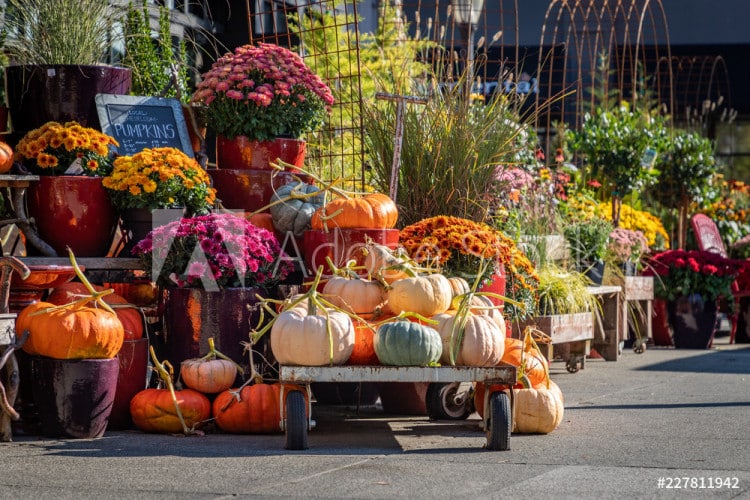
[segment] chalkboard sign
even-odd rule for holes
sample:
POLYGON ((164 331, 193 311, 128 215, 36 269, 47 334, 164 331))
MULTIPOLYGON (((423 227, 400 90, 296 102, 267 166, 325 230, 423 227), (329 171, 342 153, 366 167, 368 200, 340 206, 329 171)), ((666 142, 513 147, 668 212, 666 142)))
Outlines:
POLYGON ((95 100, 102 130, 106 134, 115 138, 120 145, 116 149, 117 154, 130 156, 146 148, 165 147, 173 147, 182 151, 190 157, 194 157, 187 127, 180 103, 177 99, 156 97, 97 94, 95 100))

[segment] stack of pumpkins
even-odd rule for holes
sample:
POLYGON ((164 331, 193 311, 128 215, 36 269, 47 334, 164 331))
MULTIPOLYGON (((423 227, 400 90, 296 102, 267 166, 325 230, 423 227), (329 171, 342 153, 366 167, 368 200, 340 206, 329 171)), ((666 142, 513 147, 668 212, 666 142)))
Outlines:
MULTIPOLYGON (((130 404, 131 414, 136 427, 145 432, 164 433, 191 433, 212 418, 221 431, 232 433, 272 433, 281 432, 280 402, 282 387, 279 383, 264 383, 262 379, 253 369, 248 383, 236 388, 232 388, 242 370, 236 363, 215 349, 213 339, 208 339, 209 351, 204 357, 187 360, 181 363, 180 374, 184 387, 178 390, 174 389, 168 362, 159 362, 152 349, 151 354, 155 367, 166 387, 145 389, 134 396, 130 404)), ((304 392, 307 401, 306 391, 298 386, 285 384, 283 391, 299 390, 304 392)))

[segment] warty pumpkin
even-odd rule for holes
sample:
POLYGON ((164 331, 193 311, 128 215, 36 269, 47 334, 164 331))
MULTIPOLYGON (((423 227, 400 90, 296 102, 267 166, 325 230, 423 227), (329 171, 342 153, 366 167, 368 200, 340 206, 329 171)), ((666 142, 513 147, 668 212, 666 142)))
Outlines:
POLYGON ((464 313, 458 312, 454 314, 448 313, 439 314, 431 318, 438 321, 436 329, 440 333, 443 349, 441 364, 463 366, 496 366, 502 358, 505 346, 505 330, 501 331, 493 320, 488 315, 474 314, 468 311, 464 313))
MULTIPOLYGON (((115 292, 102 297, 105 302, 113 307, 115 312, 122 323, 124 332, 124 340, 134 340, 142 338, 144 333, 144 321, 140 310, 121 296, 115 292)), ((54 289, 47 298, 47 302, 57 305, 70 303, 82 297, 89 296, 90 293, 84 284, 80 282, 70 282, 59 286, 54 289)), ((95 291, 101 292, 107 289, 97 285, 91 285, 95 291)))
MULTIPOLYGON (((169 389, 157 389, 149 388, 138 392, 130 402, 130 412, 133 422, 137 428, 145 432, 166 433, 178 433, 183 432, 183 426, 178 415, 169 389)), ((211 411, 211 403, 205 395, 190 388, 174 391, 185 425, 191 428, 210 417, 211 411)))
POLYGON ((450 285, 446 277, 441 274, 431 274, 431 275, 406 278, 391 283, 387 291, 388 307, 396 316, 404 312, 410 312, 429 317, 445 312, 451 306, 452 294, 450 285))
POLYGON ((351 229, 356 228, 367 228, 390 229, 395 227, 398 217, 397 207, 391 198, 381 193, 373 193, 358 197, 339 197, 330 201, 315 211, 310 221, 312 229, 321 230, 329 230, 333 228, 351 229))
MULTIPOLYGON (((239 389, 225 390, 216 397, 212 404, 212 412, 217 424, 222 431, 232 433, 272 433, 281 432, 280 394, 281 388, 281 383, 267 384, 263 382, 243 387, 239 389)), ((285 384, 284 391, 285 396, 290 390, 297 390, 303 392, 307 404, 308 400, 307 391, 296 385, 285 384)))
POLYGON ((323 206, 325 199, 325 192, 313 185, 298 181, 286 184, 275 190, 270 199, 270 210, 275 228, 282 233, 291 232, 297 237, 301 237, 306 229, 310 229, 310 223, 314 212, 323 206))
POLYGON ((426 366, 437 362, 440 358, 442 351, 442 342, 439 334, 434 328, 414 322, 402 319, 384 323, 378 327, 373 340, 374 349, 381 364, 385 365, 406 366, 426 366))
POLYGON ((355 314, 360 317, 366 319, 372 318, 382 307, 385 300, 385 291, 382 285, 376 281, 358 278, 349 278, 336 276, 329 279, 323 287, 322 294, 329 302, 347 312, 355 314))

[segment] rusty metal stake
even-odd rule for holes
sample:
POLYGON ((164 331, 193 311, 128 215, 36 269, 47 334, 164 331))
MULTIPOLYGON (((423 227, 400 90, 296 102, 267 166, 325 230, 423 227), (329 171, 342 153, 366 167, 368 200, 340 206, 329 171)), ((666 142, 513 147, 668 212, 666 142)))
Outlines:
POLYGON ((389 196, 395 203, 397 198, 398 184, 403 134, 404 113, 406 103, 419 104, 427 104, 428 98, 413 96, 403 96, 394 94, 378 92, 374 95, 378 99, 394 102, 396 102, 396 126, 394 144, 394 150, 389 187, 389 196))

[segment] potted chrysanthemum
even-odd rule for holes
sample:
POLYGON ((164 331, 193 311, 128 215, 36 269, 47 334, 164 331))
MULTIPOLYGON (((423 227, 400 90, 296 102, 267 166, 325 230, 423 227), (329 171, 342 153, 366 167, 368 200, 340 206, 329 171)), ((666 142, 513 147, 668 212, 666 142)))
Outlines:
POLYGON ((208 213, 216 200, 215 191, 206 172, 197 161, 176 148, 166 147, 145 149, 131 156, 121 156, 115 159, 112 172, 103 179, 103 183, 120 215, 127 242, 121 252, 127 253, 153 228, 155 211, 166 219, 179 218, 184 215, 196 215, 208 213), (171 218, 166 210, 176 211, 177 215, 171 218))
POLYGON ((111 171, 113 162, 110 146, 118 146, 115 139, 95 129, 83 126, 76 122, 61 123, 48 121, 42 126, 25 134, 15 147, 14 160, 22 165, 26 171, 39 176, 39 181, 32 184, 27 193, 28 215, 33 218, 40 238, 49 244, 57 255, 66 255, 66 247, 70 247, 76 255, 83 257, 103 256, 109 250, 117 223, 116 211, 102 185, 102 178, 111 171))
POLYGON ((254 225, 241 216, 230 213, 212 213, 191 217, 186 217, 156 228, 135 246, 133 253, 139 257, 155 282, 165 290, 164 324, 166 356, 175 367, 186 359, 196 358, 208 351, 208 339, 214 337, 216 348, 240 364, 248 364, 242 342, 248 340, 249 328, 257 324, 260 311, 258 297, 269 297, 278 283, 284 280, 292 268, 289 258, 282 252, 278 241, 272 232, 254 225))
POLYGON ((217 162, 220 168, 244 168, 229 159, 227 150, 237 137, 241 141, 269 141, 278 138, 298 139, 322 124, 334 99, 328 86, 307 66, 299 55, 283 47, 266 43, 255 45, 243 45, 219 58, 208 72, 204 73, 193 97, 193 104, 206 106, 205 117, 207 126, 217 133, 217 162))

